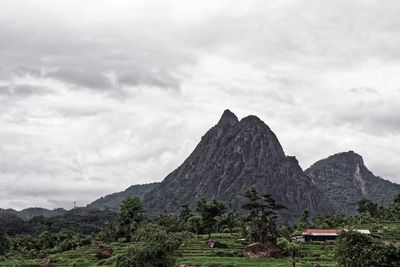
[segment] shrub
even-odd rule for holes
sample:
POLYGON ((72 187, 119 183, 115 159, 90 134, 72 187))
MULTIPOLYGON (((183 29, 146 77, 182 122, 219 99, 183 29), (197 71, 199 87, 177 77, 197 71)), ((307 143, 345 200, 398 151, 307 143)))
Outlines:
POLYGON ((176 262, 173 252, 168 246, 164 246, 163 242, 158 243, 151 243, 144 245, 136 246, 132 246, 127 249, 124 254, 120 255, 117 259, 116 264, 117 267, 174 267, 176 262))
POLYGON ((125 252, 125 253, 117 257, 116 265, 119 267, 174 267, 176 262, 173 252, 178 248, 181 243, 182 239, 185 235, 184 234, 168 233, 165 228, 154 224, 148 224, 136 230, 135 237, 136 241, 143 242, 147 242, 144 244, 129 247, 125 252))
POLYGON ((335 255, 339 266, 353 267, 360 266, 368 267, 379 266, 393 267, 400 266, 400 251, 392 245, 385 245, 382 243, 375 240, 370 236, 353 231, 345 231, 340 234, 337 243, 337 247, 335 255))

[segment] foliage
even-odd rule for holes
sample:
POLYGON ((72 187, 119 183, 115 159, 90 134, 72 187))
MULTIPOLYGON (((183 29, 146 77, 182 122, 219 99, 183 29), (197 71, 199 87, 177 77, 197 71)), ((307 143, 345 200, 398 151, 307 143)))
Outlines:
POLYGON ((119 267, 174 267, 176 260, 173 253, 179 246, 181 242, 179 236, 172 233, 168 233, 163 227, 153 224, 148 224, 136 232, 136 237, 138 241, 147 242, 146 244, 132 246, 127 249, 125 253, 118 257, 116 264, 119 267))
POLYGON ((191 213, 190 216, 187 221, 188 228, 196 234, 196 239, 198 236, 199 230, 201 226, 201 218, 200 216, 193 213, 191 213))
POLYGON ((167 232, 166 228, 156 224, 153 224, 149 223, 139 228, 135 234, 135 241, 140 242, 161 242, 167 236, 167 232))
POLYGON ((5 255, 9 249, 9 240, 6 234, 0 226, 0 256, 3 255, 5 255))
POLYGON ((275 241, 277 237, 277 229, 276 224, 277 214, 277 210, 286 208, 283 205, 276 203, 270 194, 265 194, 261 199, 258 194, 254 187, 246 191, 244 195, 249 201, 243 205, 243 208, 249 210, 249 214, 247 218, 247 222, 249 226, 249 236, 250 242, 256 241, 261 243, 265 243, 268 241, 275 241))
POLYGON ((357 208, 358 213, 367 213, 372 216, 371 217, 375 218, 379 217, 381 213, 383 208, 378 206, 378 204, 373 202, 370 200, 366 199, 362 199, 357 203, 358 209, 357 208))
POLYGON ((176 232, 183 231, 185 227, 184 222, 181 221, 177 216, 168 214, 163 214, 159 216, 155 220, 160 226, 165 227, 168 232, 176 232))
POLYGON ((58 233, 51 233, 46 231, 38 235, 34 236, 30 235, 23 235, 17 236, 11 239, 11 253, 15 255, 20 255, 27 258, 43 257, 50 251, 54 252, 57 251, 63 251, 79 249, 81 247, 90 244, 91 240, 88 236, 84 236, 70 231, 62 231, 58 233))
POLYGON ((333 214, 323 215, 317 215, 312 218, 308 225, 308 227, 315 228, 332 228, 345 227, 354 223, 354 221, 353 217, 347 215, 342 213, 331 213, 333 214))
POLYGON ((0 225, 9 236, 25 235, 34 235, 39 234, 45 231, 56 233, 63 230, 67 230, 87 235, 100 232, 103 226, 115 219, 115 213, 107 210, 102 211, 89 208, 76 208, 59 215, 48 218, 43 217, 45 216, 36 216, 27 221, 25 221, 17 216, 9 213, 4 213, 0 215, 0 225))
POLYGON ((295 267, 296 263, 296 259, 299 255, 300 251, 300 244, 293 239, 290 229, 289 229, 285 227, 281 228, 280 233, 281 237, 277 239, 277 245, 283 249, 291 258, 292 264, 293 267, 295 267))
POLYGON ((224 204, 215 200, 209 201, 208 202, 204 199, 200 200, 202 201, 198 201, 197 205, 197 209, 200 214, 201 218, 201 222, 204 229, 205 229, 209 236, 210 239, 211 237, 211 233, 217 229, 218 223, 217 218, 223 214, 226 208, 224 204))
POLYGON ((181 208, 179 216, 179 220, 185 223, 186 223, 191 216, 192 215, 192 211, 189 207, 188 205, 182 205, 181 208))
POLYGON ((339 236, 337 243, 336 256, 339 266, 353 267, 360 266, 370 267, 379 266, 394 267, 400 265, 400 251, 392 245, 385 245, 375 240, 370 236, 349 230, 350 231, 343 231, 339 236))
POLYGON ((128 197, 122 201, 121 207, 117 217, 118 227, 118 237, 125 237, 129 242, 133 235, 141 223, 145 218, 143 206, 139 198, 137 197, 128 197))

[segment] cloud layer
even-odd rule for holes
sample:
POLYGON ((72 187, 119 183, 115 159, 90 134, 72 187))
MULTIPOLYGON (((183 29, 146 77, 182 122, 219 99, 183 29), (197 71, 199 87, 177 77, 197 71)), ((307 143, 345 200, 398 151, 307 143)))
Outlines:
POLYGON ((93 0, 84 1, 6 0, 0 3, 0 166, 0 207, 24 208, 34 206, 71 208, 74 201, 83 206, 102 195, 121 190, 133 184, 160 181, 186 158, 206 131, 217 122, 224 109, 229 108, 240 117, 252 114, 259 116, 276 132, 287 154, 296 155, 304 169, 317 160, 337 152, 353 150, 363 155, 365 163, 375 174, 399 183, 400 122, 398 118, 400 98, 400 22, 398 1, 219 1, 127 1, 93 0))

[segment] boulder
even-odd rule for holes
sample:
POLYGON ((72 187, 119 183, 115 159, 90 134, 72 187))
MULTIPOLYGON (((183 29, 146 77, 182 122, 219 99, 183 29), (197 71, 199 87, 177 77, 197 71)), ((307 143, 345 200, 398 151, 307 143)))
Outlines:
POLYGON ((109 258, 111 257, 113 253, 113 249, 111 248, 104 248, 106 249, 102 249, 97 252, 95 258, 98 260, 109 258))
POLYGON ((270 257, 278 259, 283 258, 283 250, 276 245, 272 243, 269 242, 265 244, 257 243, 255 243, 251 244, 246 247, 244 252, 244 256, 249 258, 256 259, 266 258, 270 257))
POLYGON ((210 248, 226 248, 229 247, 225 244, 219 242, 219 241, 209 239, 207 243, 210 248))
POLYGON ((334 250, 334 247, 330 245, 325 245, 321 248, 323 249, 321 250, 330 251, 334 250))
POLYGON ((40 262, 40 266, 43 267, 52 267, 52 264, 50 259, 44 259, 44 260, 40 262))

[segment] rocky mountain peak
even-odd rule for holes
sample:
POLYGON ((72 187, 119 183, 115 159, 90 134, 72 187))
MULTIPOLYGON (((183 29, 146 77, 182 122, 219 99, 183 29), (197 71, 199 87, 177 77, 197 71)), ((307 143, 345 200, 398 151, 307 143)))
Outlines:
POLYGON ((364 165, 364 162, 362 156, 350 150, 351 151, 339 153, 332 156, 329 158, 334 158, 355 166, 357 165, 362 166, 364 165))
POLYGON ((243 192, 254 186, 260 194, 270 193, 276 201, 285 205, 289 209, 284 211, 290 217, 300 215, 305 208, 314 214, 327 212, 331 210, 329 205, 322 195, 305 174, 294 158, 286 156, 277 137, 264 122, 255 116, 248 116, 239 121, 235 114, 226 109, 217 125, 211 128, 202 138, 200 142, 185 162, 163 180, 160 185, 147 193, 144 197, 144 202, 150 214, 156 214, 162 211, 173 211, 177 206, 189 204, 193 209, 199 199, 215 199, 229 203, 232 207, 240 209, 244 201, 243 192))
POLYGON ((400 192, 400 185, 392 183, 374 175, 364 164, 363 157, 353 151, 349 151, 336 154, 316 162, 309 168, 305 172, 320 189, 334 206, 336 210, 350 214, 355 214, 357 211, 357 202, 364 198, 371 200, 381 205, 387 205, 391 203, 394 195, 400 192))
POLYGON ((226 109, 223 113, 218 123, 218 125, 228 125, 232 126, 236 125, 239 121, 236 115, 228 109, 226 109))

